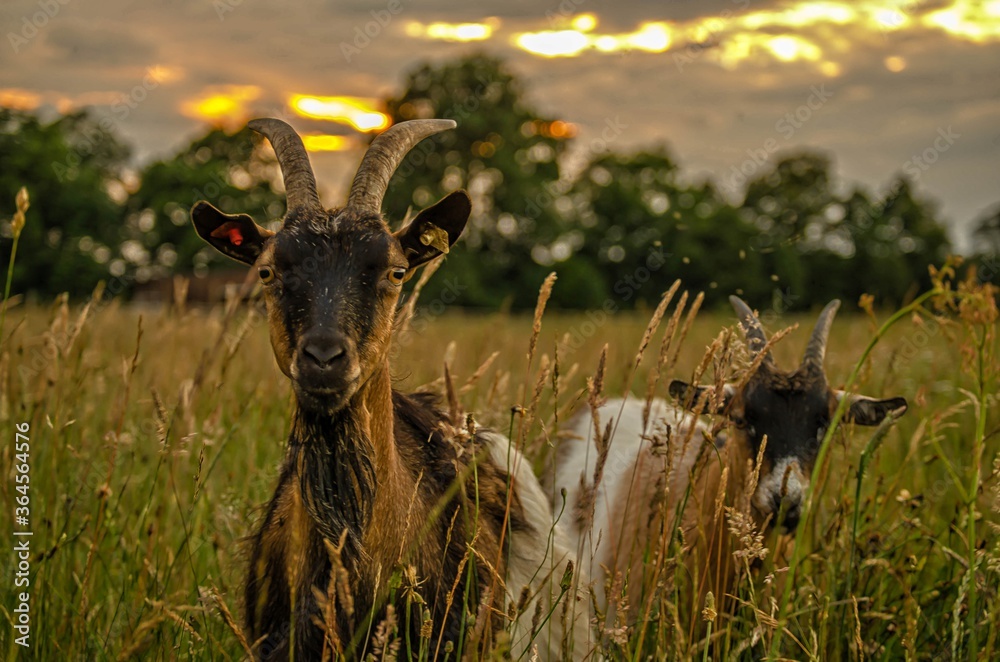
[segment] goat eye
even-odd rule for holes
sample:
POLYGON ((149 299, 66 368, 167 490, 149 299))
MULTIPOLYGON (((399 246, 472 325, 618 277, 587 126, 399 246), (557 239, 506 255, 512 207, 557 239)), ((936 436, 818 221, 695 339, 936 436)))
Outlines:
POLYGON ((273 269, 269 267, 261 267, 258 271, 259 278, 263 284, 268 284, 274 281, 275 277, 275 274, 273 269))
POLYGON ((387 279, 392 283, 398 285, 402 283, 406 275, 406 269, 402 268, 393 268, 388 271, 387 275, 387 279))

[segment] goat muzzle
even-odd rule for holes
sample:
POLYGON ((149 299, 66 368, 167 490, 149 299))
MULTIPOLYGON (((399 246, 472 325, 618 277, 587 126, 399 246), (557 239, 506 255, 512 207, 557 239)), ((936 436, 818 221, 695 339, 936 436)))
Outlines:
POLYGON ((336 409, 349 399, 357 389, 360 373, 357 351, 352 341, 346 335, 330 332, 313 332, 302 336, 294 361, 293 382, 301 406, 308 409, 319 410, 336 409))

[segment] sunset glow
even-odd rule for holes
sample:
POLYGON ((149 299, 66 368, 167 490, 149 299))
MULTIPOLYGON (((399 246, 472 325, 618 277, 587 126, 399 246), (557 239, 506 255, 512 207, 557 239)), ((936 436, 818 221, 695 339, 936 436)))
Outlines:
MULTIPOLYGON (((0 108, 9 108, 8 130, 29 119, 47 125, 68 114, 86 116, 81 131, 105 131, 131 150, 124 170, 135 174, 153 161, 183 153, 194 140, 223 131, 264 154, 270 141, 246 129, 251 118, 280 118, 300 134, 317 167, 316 179, 330 194, 346 186, 366 146, 395 122, 446 117, 457 121, 459 130, 419 145, 412 160, 443 169, 442 188, 470 185, 479 218, 493 213, 488 197, 503 187, 506 166, 559 177, 560 214, 576 214, 577 203, 566 184, 602 155, 661 150, 686 167, 693 182, 712 180, 728 203, 739 204, 745 189, 788 155, 814 152, 828 155, 837 172, 881 202, 901 176, 912 181, 916 193, 939 199, 959 252, 979 250, 970 230, 997 201, 996 173, 1000 171, 1000 100, 993 84, 1000 59, 1000 0, 727 0, 720 2, 673 2, 556 0, 543 3, 480 2, 451 7, 438 3, 336 3, 332 6, 266 11, 242 0, 194 3, 104 0, 81 7, 67 0, 6 0, 8 65, 0 89, 0 108), (946 153, 938 149, 941 128, 959 135, 946 153), (457 169, 475 165, 468 177, 457 169)), ((237 168, 229 174, 242 185, 257 173, 277 178, 268 153, 268 171, 237 168)), ((137 174, 112 192, 118 202, 140 185, 137 174)), ((763 216, 743 219, 764 229, 777 203, 766 202, 763 216)), ((418 180, 413 186, 415 206, 430 200, 418 180)), ((654 207, 671 206, 668 217, 685 204, 657 200, 654 207)), ((839 251, 851 237, 837 237, 839 251)))
POLYGON ((365 132, 382 130, 389 126, 390 120, 388 116, 377 109, 377 101, 373 99, 343 96, 314 96, 295 94, 289 98, 289 107, 297 114, 304 117, 346 124, 359 131, 365 132))
POLYGON ((158 87, 183 79, 185 71, 180 67, 160 65, 155 65, 148 68, 140 83, 134 86, 131 90, 101 89, 93 89, 81 92, 70 93, 49 89, 0 88, 0 107, 12 108, 24 111, 33 111, 45 105, 50 105, 63 114, 87 107, 108 107, 112 108, 131 107, 138 103, 137 97, 146 95, 158 87))
POLYGON ((482 41, 490 38, 495 30, 501 25, 499 19, 491 18, 481 23, 451 23, 437 22, 426 24, 416 21, 410 21, 406 26, 406 32, 410 37, 459 42, 482 41))
POLYGON ((40 106, 42 101, 42 97, 39 93, 28 90, 13 88, 8 88, 4 89, 0 89, 0 107, 10 108, 25 111, 33 110, 40 106))
POLYGON ((182 113, 189 117, 202 120, 218 125, 228 125, 242 122, 249 114, 248 104, 260 97, 261 91, 259 87, 252 85, 229 85, 216 88, 211 88, 205 95, 195 99, 184 101, 181 106, 182 113))
POLYGON ((327 152, 346 151, 361 146, 357 140, 344 136, 324 134, 306 134, 301 136, 306 149, 311 152, 327 152))
POLYGON ((532 33, 521 33, 515 37, 515 44, 522 49, 533 54, 548 57, 571 57, 590 49, 606 53, 635 50, 653 53, 660 53, 668 50, 672 42, 671 25, 665 22, 650 22, 642 23, 635 32, 612 34, 590 33, 598 25, 592 15, 587 14, 578 17, 571 22, 575 29, 549 30, 532 33))
POLYGON ((906 62, 902 57, 896 56, 892 56, 885 58, 884 63, 887 69, 894 73, 902 72, 906 67, 906 62))
POLYGON ((965 39, 969 41, 980 43, 1000 40, 1000 2, 993 1, 985 3, 961 2, 956 2, 949 6, 930 13, 923 17, 923 24, 929 27, 940 29, 948 33, 965 39))
POLYGON ((183 79, 185 75, 184 70, 180 67, 164 65, 156 65, 151 67, 146 71, 151 80, 158 84, 168 84, 183 79))
MULTIPOLYGON (((977 43, 1000 41, 1000 0, 985 2, 957 0, 946 6, 925 7, 913 0, 863 0, 859 2, 788 2, 776 8, 742 11, 737 7, 718 16, 684 21, 647 21, 628 32, 605 32, 600 29, 600 17, 590 12, 562 18, 539 30, 514 33, 509 39, 517 48, 540 57, 575 57, 587 52, 610 54, 629 52, 662 53, 671 51, 681 54, 693 50, 728 69, 750 62, 812 62, 825 75, 840 75, 842 68, 838 61, 852 42, 882 40, 891 32, 939 30, 954 38, 977 43)), ((451 37, 438 37, 428 29, 420 32, 421 37, 455 40, 451 37)))

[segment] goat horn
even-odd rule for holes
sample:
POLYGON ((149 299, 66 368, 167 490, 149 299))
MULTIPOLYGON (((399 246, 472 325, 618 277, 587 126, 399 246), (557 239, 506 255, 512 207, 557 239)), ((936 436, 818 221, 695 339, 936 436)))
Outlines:
MULTIPOLYGON (((756 356, 766 346, 767 338, 759 320, 750 307, 739 297, 732 295, 729 299, 740 320, 742 328, 752 355, 756 356)), ((769 352, 764 358, 763 365, 773 367, 773 360, 769 352)))
POLYGON ((840 301, 836 299, 828 304, 820 314, 802 358, 802 367, 813 371, 818 370, 822 373, 825 356, 827 342, 834 317, 840 306, 840 301))
POLYGON ((300 208, 321 209, 322 207, 317 191, 316 182, 307 153, 301 139, 291 126, 281 120, 273 118, 251 120, 248 124, 249 128, 265 136, 273 147, 281 170, 286 191, 287 209, 300 208))
POLYGON ((418 143, 425 138, 457 126, 455 120, 411 120, 394 125, 375 138, 365 155, 354 178, 350 191, 347 206, 360 211, 380 214, 382 201, 390 179, 406 154, 418 143))

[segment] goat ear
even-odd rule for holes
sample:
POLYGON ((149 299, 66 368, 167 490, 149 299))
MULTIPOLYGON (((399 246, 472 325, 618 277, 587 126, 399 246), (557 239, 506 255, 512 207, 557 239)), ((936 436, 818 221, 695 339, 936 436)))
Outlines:
POLYGON ((842 390, 834 393, 838 401, 845 397, 848 397, 848 407, 844 415, 845 421, 867 426, 874 426, 879 424, 888 416, 895 418, 902 416, 907 411, 908 403, 904 398, 898 397, 881 400, 857 394, 846 394, 842 390))
MULTIPOLYGON (((686 409, 700 413, 711 403, 714 397, 715 387, 694 385, 678 380, 672 380, 669 385, 668 390, 671 396, 678 400, 682 405, 686 409)), ((722 397, 717 406, 716 413, 724 413, 735 393, 735 388, 727 383, 724 387, 722 397)))
POLYGON ((253 264, 263 249, 265 243, 274 233, 257 225, 250 216, 245 214, 229 215, 222 212, 207 202, 201 200, 192 207, 191 213, 192 221, 199 236, 223 254, 246 264, 253 264))
POLYGON ((471 210, 471 201, 464 189, 450 194, 432 206, 420 212, 414 220, 404 228, 395 233, 409 262, 409 269, 412 270, 437 257, 448 252, 461 235, 467 223, 471 210))

